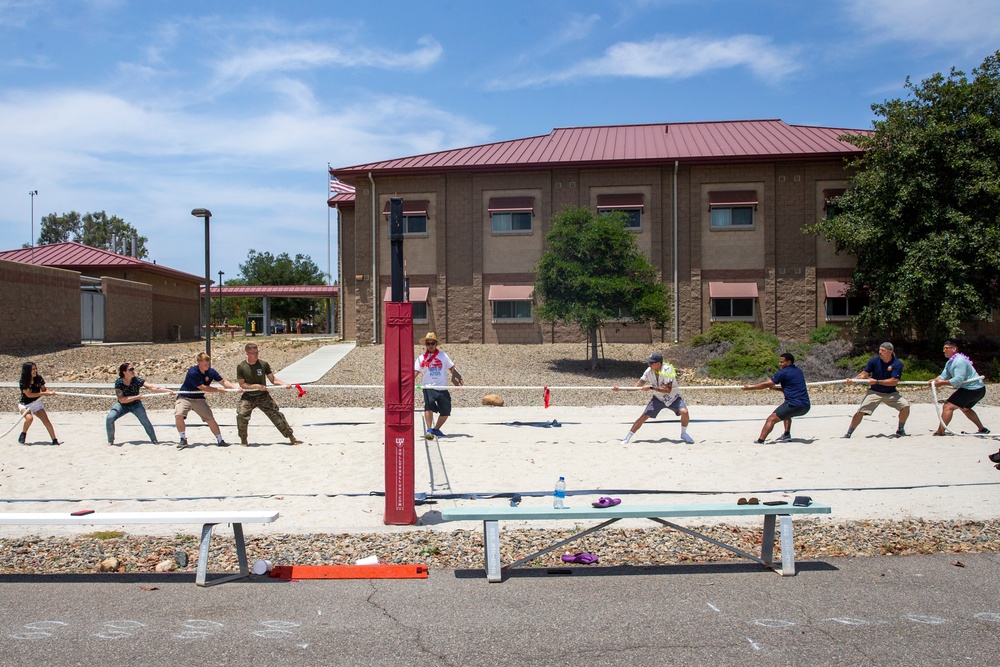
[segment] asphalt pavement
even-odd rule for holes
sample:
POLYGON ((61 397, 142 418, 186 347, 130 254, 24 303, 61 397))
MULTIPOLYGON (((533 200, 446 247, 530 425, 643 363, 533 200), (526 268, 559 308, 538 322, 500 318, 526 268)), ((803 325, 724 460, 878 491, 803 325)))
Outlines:
POLYGON ((481 570, 432 570, 427 580, 333 580, 286 582, 259 577, 203 589, 195 586, 191 574, 0 576, 0 662, 7 667, 47 665, 356 665, 710 665, 714 667, 766 665, 1000 665, 1000 554, 991 554, 832 559, 799 563, 799 575, 785 578, 752 564, 684 565, 651 568, 580 566, 563 575, 541 568, 515 570, 504 583, 487 584, 481 570))

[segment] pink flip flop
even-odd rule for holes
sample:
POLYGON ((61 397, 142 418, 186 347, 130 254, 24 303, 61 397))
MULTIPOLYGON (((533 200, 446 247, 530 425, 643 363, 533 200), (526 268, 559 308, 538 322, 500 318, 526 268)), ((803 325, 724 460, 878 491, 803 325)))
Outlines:
POLYGON ((591 505, 596 508, 606 508, 615 506, 621 503, 621 499, 619 498, 602 497, 591 505))

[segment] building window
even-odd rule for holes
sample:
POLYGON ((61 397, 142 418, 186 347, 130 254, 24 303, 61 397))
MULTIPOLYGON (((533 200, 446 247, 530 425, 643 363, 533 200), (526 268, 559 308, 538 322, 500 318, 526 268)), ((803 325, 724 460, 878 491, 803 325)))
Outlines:
MULTIPOLYGON (((429 291, 429 287, 410 287, 409 292, 409 301, 412 305, 413 322, 426 323, 429 319, 428 315, 429 311, 428 303, 429 291)), ((384 301, 387 302, 391 300, 391 285, 385 288, 384 297, 384 301)))
POLYGON ((513 301, 492 301, 492 318, 494 321, 503 320, 532 321, 532 301, 515 300, 513 301))
POLYGON ((827 319, 849 319, 857 316, 863 308, 869 304, 868 296, 849 296, 850 284, 844 281, 824 281, 826 315, 827 319))
POLYGON ((403 215, 403 231, 404 235, 423 235, 427 234, 427 217, 424 213, 420 215, 403 215))
POLYGON ((755 299, 751 298, 711 298, 712 320, 740 320, 753 321, 755 318, 755 299))
POLYGON ((491 214, 492 224, 492 232, 499 234, 505 233, 528 232, 532 231, 532 219, 533 215, 531 211, 522 212, 499 212, 491 214))
POLYGON ((842 188, 838 189, 823 189, 825 219, 830 219, 840 214, 841 210, 835 201, 839 196, 843 195, 846 190, 842 188))
POLYGON ((627 218, 626 228, 634 230, 641 230, 642 213, 644 208, 644 195, 640 193, 626 193, 624 194, 605 194, 597 196, 597 207, 599 215, 617 212, 625 214, 627 218))
MULTIPOLYGON (((428 233, 428 214, 429 200, 411 200, 403 199, 403 231, 404 235, 418 236, 426 236, 428 233)), ((390 201, 386 201, 383 211, 383 215, 388 219, 390 215, 390 201)))
POLYGON ((413 314, 413 321, 426 323, 428 320, 428 305, 426 301, 414 301, 412 310, 413 314))
POLYGON ((745 228, 752 228, 755 223, 755 213, 758 203, 756 191, 751 190, 747 191, 709 191, 709 209, 711 217, 711 229, 745 228))
POLYGON ((488 204, 488 211, 491 217, 492 234, 523 234, 532 232, 534 197, 530 196, 511 196, 509 197, 490 197, 488 204))
POLYGON ((533 314, 531 297, 533 290, 533 285, 490 285, 488 299, 491 304, 492 322, 511 322, 524 323, 533 321, 533 314))

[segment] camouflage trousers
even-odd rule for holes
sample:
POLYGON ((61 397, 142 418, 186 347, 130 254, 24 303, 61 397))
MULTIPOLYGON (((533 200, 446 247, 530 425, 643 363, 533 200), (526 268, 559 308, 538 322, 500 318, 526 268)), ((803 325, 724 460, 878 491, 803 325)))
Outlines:
POLYGON ((258 408, 267 416, 283 436, 290 439, 294 433, 269 392, 264 392, 258 395, 242 395, 237 408, 237 429, 241 441, 246 441, 251 413, 258 408))

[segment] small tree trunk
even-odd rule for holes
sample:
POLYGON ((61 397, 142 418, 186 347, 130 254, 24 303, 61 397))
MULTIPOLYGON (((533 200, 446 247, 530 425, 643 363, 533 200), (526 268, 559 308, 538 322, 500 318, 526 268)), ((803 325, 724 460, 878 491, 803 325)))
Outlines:
POLYGON ((589 365, 589 370, 593 371, 596 370, 598 363, 598 354, 597 333, 597 329, 593 329, 588 332, 590 346, 589 365))

